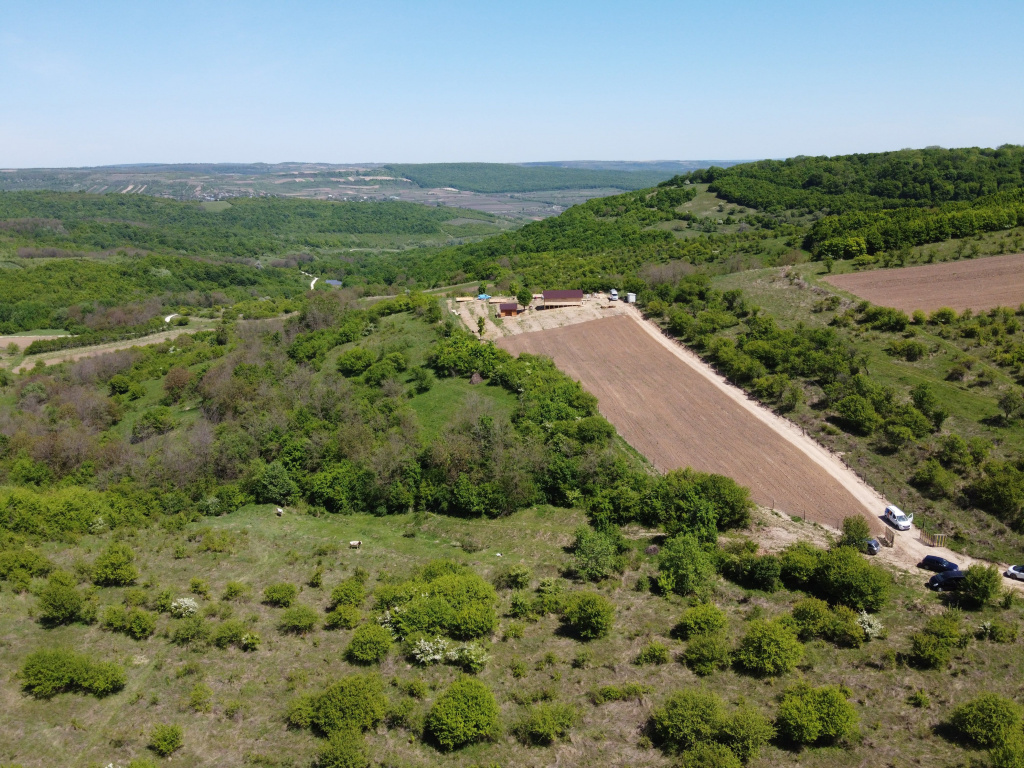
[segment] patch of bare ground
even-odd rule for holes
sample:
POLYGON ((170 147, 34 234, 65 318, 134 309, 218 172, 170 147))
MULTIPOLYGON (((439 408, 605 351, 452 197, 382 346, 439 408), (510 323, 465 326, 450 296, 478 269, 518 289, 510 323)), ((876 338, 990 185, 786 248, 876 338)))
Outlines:
MULTIPOLYGON (((143 346, 155 345, 182 335, 187 335, 211 328, 210 324, 194 324, 190 326, 176 328, 172 330, 132 339, 84 347, 72 348, 55 352, 38 354, 29 356, 18 366, 13 370, 16 374, 32 369, 39 361, 48 366, 105 354, 109 352, 143 346)), ((47 337, 33 337, 37 339, 47 337)))
POLYGON ((826 281, 837 287, 855 294, 877 305, 892 307, 908 312, 915 310, 932 311, 941 307, 950 307, 958 311, 967 309, 984 310, 1000 306, 1016 307, 1024 301, 1024 253, 892 269, 882 269, 825 277, 826 281))
POLYGON ((33 342, 39 340, 47 340, 59 338, 64 334, 60 335, 51 335, 19 336, 15 335, 7 336, 0 336, 0 348, 5 349, 11 344, 15 344, 21 352, 33 342))
MULTIPOLYGON (((803 530, 784 527, 770 537, 788 543, 804 537, 810 523, 836 533, 844 516, 864 516, 876 535, 887 529, 880 516, 888 502, 836 456, 804 433, 801 428, 749 399, 745 393, 722 378, 693 353, 667 338, 656 326, 642 319, 633 307, 623 315, 500 339, 496 344, 514 354, 525 352, 551 357, 558 366, 598 398, 600 412, 615 426, 621 436, 663 472, 686 466, 725 475, 750 488, 753 501, 772 512, 779 511, 778 519, 796 518, 803 530)), ((936 554, 967 566, 980 561, 923 542, 917 530, 896 533, 893 547, 884 547, 878 559, 898 569, 918 573, 915 566, 927 554, 936 554)), ((1007 586, 1018 584, 1004 579, 1007 586)))

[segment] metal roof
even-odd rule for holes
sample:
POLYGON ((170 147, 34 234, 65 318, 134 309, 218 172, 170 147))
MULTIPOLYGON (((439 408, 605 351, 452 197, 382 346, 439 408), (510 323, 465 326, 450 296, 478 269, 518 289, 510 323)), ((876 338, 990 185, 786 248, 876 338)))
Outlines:
POLYGON ((571 289, 569 290, 547 290, 543 292, 543 298, 546 300, 582 300, 583 296, 583 291, 580 289, 571 289))

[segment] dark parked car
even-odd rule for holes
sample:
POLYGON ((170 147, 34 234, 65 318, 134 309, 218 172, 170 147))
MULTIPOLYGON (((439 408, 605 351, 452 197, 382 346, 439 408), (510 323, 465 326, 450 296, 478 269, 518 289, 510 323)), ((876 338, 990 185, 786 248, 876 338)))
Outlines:
POLYGON ((865 544, 865 551, 870 555, 877 555, 880 550, 880 542, 876 539, 872 538, 867 540, 865 544))
POLYGON ((935 574, 928 582, 927 586, 931 589, 938 591, 958 591, 963 585, 963 581, 966 576, 965 572, 957 570, 935 574))
POLYGON ((923 558, 917 567, 928 570, 934 571, 939 573, 957 571, 961 570, 959 565, 943 558, 938 556, 930 555, 923 558))

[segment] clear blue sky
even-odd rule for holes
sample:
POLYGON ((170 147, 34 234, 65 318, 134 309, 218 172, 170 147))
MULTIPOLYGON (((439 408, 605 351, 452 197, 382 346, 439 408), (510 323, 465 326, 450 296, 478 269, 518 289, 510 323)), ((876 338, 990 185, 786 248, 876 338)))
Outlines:
POLYGON ((986 146, 1024 142, 1024 7, 1018 2, 854 1, 772 2, 617 2, 583 1, 367 2, 232 2, 228 0, 137 2, 5 0, 0 18, 0 167, 88 165, 137 162, 314 161, 344 162, 517 161, 573 159, 743 159, 888 150, 911 146, 986 146))

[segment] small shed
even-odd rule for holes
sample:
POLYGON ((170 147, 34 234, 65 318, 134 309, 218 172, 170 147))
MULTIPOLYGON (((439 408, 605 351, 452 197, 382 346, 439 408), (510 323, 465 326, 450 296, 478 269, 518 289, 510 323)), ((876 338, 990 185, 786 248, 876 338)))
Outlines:
POLYGON ((511 303, 501 303, 499 306, 499 311, 500 317, 516 317, 520 312, 519 303, 513 302, 511 303))
POLYGON ((549 308, 573 306, 582 306, 583 300, 583 291, 579 289, 573 289, 571 290, 547 290, 543 292, 542 296, 544 308, 549 308))

